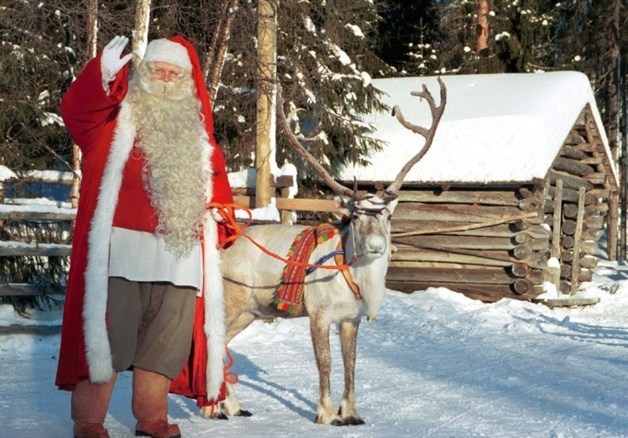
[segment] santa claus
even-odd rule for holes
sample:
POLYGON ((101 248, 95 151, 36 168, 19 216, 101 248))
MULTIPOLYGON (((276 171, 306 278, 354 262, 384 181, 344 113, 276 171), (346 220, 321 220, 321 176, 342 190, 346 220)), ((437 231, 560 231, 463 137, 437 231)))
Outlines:
POLYGON ((75 437, 108 437, 104 424, 117 373, 129 369, 133 371, 132 411, 137 420, 136 436, 179 437, 179 426, 168 423, 168 391, 197 399, 198 406, 208 406, 224 397, 224 305, 218 246, 227 236, 227 231, 206 212, 208 203, 233 203, 223 154, 213 138, 212 112, 197 55, 191 44, 182 37, 150 41, 142 60, 129 82, 128 63, 133 54, 122 56, 129 39, 116 36, 85 68, 63 97, 60 110, 70 135, 82 151, 83 171, 68 280, 56 385, 61 389, 72 391, 71 411, 75 437))

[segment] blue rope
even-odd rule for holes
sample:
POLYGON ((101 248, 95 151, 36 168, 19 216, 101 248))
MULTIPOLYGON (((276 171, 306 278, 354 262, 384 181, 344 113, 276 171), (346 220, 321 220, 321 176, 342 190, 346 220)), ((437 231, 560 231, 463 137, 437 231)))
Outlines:
MULTIPOLYGON (((320 265, 331 258, 335 256, 340 254, 344 254, 344 250, 336 250, 324 256, 317 260, 314 264, 316 265, 320 265)), ((306 269, 306 276, 310 274, 316 270, 318 268, 314 267, 311 267, 306 269)))

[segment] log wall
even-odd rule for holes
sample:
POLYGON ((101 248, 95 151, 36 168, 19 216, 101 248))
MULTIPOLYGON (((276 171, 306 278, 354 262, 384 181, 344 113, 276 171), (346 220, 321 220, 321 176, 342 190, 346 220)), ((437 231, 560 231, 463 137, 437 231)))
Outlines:
POLYGON ((530 300, 544 292, 544 281, 552 282, 562 294, 573 294, 583 282, 592 280, 592 270, 597 264, 598 241, 603 235, 610 201, 617 188, 601 139, 595 130, 586 108, 566 140, 545 179, 527 184, 507 186, 449 187, 445 189, 404 186, 392 222, 392 243, 394 248, 387 276, 387 288, 408 292, 434 287, 444 287, 487 302, 496 301, 505 297, 530 300))
POLYGON ((387 277, 387 287, 406 292, 425 289, 429 287, 444 287, 484 301, 494 301, 508 295, 524 299, 532 298, 542 292, 543 272, 547 264, 551 247, 551 232, 543 222, 543 187, 528 186, 486 190, 467 188, 451 188, 447 191, 418 189, 406 189, 401 192, 400 201, 392 220, 392 243, 395 249, 389 267, 387 277))

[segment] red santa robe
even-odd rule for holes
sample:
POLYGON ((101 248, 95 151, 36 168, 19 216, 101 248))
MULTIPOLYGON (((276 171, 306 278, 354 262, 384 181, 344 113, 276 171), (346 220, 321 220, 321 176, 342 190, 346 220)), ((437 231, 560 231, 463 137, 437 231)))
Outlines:
MULTIPOLYGON (((68 131, 82 152, 83 165, 79 204, 76 218, 70 267, 68 278, 56 384, 60 389, 73 390, 78 382, 88 378, 94 383, 103 383, 109 380, 113 373, 111 354, 107 331, 106 312, 108 281, 108 265, 110 236, 124 169, 136 139, 136 130, 124 99, 127 93, 128 67, 118 73, 107 94, 103 89, 99 55, 87 64, 84 70, 65 94, 61 103, 61 112, 68 131)), ((220 255, 216 245, 227 237, 227 231, 207 215, 203 239, 203 292, 196 302, 193 341, 190 357, 183 372, 172 383, 170 391, 196 399, 199 406, 205 406, 224 398, 224 380, 225 342, 223 286, 220 270, 220 255)), ((226 204, 233 202, 232 192, 227 179, 225 158, 214 140, 212 114, 197 55, 191 44, 180 36, 170 39, 188 49, 208 137, 202 140, 203 150, 212 175, 207 188, 207 201, 226 204)))

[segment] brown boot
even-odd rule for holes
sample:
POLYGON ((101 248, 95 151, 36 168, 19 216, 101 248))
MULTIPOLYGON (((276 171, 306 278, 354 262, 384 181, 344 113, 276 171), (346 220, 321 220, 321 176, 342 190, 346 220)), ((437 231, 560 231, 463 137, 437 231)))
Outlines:
POLYGON ((133 413, 137 421, 135 435, 140 436, 158 438, 179 438, 181 435, 178 425, 167 423, 168 405, 168 392, 170 385, 170 379, 163 375, 135 367, 133 371, 133 398, 132 403, 133 413))
POLYGON ((181 438, 181 433, 177 424, 170 424, 163 420, 159 420, 151 422, 143 421, 138 421, 136 425, 135 435, 138 436, 156 438, 181 438))
POLYGON ((75 438, 108 438, 109 434, 103 426, 107 412, 113 388, 117 375, 115 372, 110 381, 104 384, 93 384, 86 379, 78 383, 72 393, 71 402, 71 416, 74 422, 74 426, 73 430, 75 438))
POLYGON ((107 429, 105 429, 102 423, 88 423, 80 421, 76 421, 73 428, 74 438, 109 438, 109 435, 107 429))

